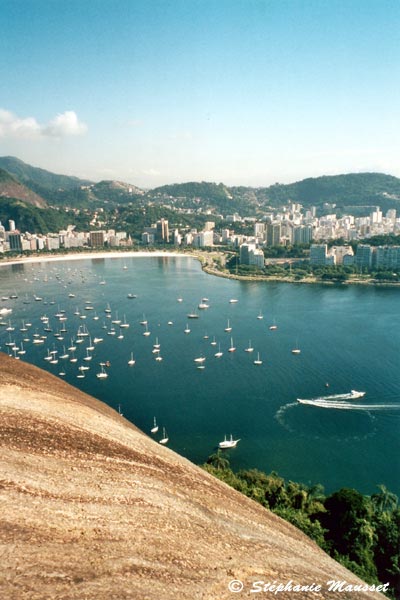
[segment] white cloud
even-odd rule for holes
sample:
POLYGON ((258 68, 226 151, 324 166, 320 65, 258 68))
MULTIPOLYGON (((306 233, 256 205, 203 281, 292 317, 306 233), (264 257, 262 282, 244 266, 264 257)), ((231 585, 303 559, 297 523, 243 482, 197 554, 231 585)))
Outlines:
POLYGON ((40 125, 34 117, 21 118, 9 111, 0 108, 0 138, 18 138, 33 139, 43 137, 55 137, 59 138, 71 136, 83 135, 87 130, 86 124, 80 122, 74 111, 67 111, 58 115, 47 124, 40 125))
POLYGON ((56 116, 47 126, 43 128, 43 134, 55 137, 61 137, 81 135, 87 132, 87 128, 86 124, 79 122, 77 115, 74 111, 65 111, 65 112, 56 116))

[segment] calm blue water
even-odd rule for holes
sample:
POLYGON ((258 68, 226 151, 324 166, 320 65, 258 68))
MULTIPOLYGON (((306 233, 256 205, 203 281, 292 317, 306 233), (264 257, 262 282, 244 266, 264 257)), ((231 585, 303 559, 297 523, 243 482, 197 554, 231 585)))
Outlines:
POLYGON ((0 326, 0 349, 7 352, 6 342, 26 338, 24 359, 56 374, 63 370, 67 381, 116 408, 120 405, 124 416, 148 433, 156 416, 161 431, 164 425, 170 438, 169 447, 195 462, 203 463, 226 433, 241 439, 236 449, 227 452, 233 469, 255 467, 267 471, 274 469, 286 478, 307 483, 322 482, 328 492, 346 485, 371 494, 380 482, 399 494, 400 490, 400 290, 368 287, 336 287, 232 281, 203 274, 197 261, 185 258, 111 258, 0 267, 0 296, 18 295, 18 299, 0 300, 0 307, 12 307, 13 333, 0 326), (84 324, 92 336, 105 339, 94 347, 93 360, 85 362, 87 339, 77 347, 75 364, 64 359, 53 365, 43 359, 48 350, 63 350, 84 324), (345 404, 339 409, 300 405, 295 400, 348 391, 352 389, 367 391, 365 398, 345 404), (210 308, 199 312, 199 319, 188 319, 203 297, 208 297, 210 308), (110 360, 106 380, 98 380, 99 362, 110 360), (123 320, 125 315, 130 327, 121 330, 110 322, 116 318, 123 320), (156 362, 152 351, 157 336, 163 361, 156 362), (33 345, 33 334, 48 335, 43 346, 33 345), (224 354, 219 360, 213 356, 219 348, 211 345, 214 335, 224 354), (47 315, 52 332, 44 332, 40 316, 47 315), (205 356, 205 370, 197 369, 194 357, 205 356), (77 378, 79 364, 90 367, 83 379, 77 378), (67 330, 62 341, 53 336, 64 324, 67 330), (19 332, 23 321, 32 323, 27 332, 19 332), (63 310, 67 320, 60 322, 54 314, 63 310), (144 314, 151 336, 144 337, 144 314), (107 302, 112 309, 112 319, 106 318, 107 302), (300 356, 290 353, 296 345, 302 350, 300 356), (137 364, 127 366, 132 351, 137 364), (263 365, 253 365, 258 351, 263 365), (236 352, 228 353, 232 336, 236 352), (91 301, 94 310, 85 310, 86 301, 91 301), (250 340, 255 352, 245 353, 250 340), (232 332, 224 332, 229 318, 232 332), (114 336, 108 334, 113 326, 117 330, 114 336), (277 330, 269 330, 271 324, 277 324, 277 330), (43 299, 35 302, 34 293, 43 299), (128 293, 138 296, 128 300, 128 293), (187 324, 192 332, 184 333, 187 324))

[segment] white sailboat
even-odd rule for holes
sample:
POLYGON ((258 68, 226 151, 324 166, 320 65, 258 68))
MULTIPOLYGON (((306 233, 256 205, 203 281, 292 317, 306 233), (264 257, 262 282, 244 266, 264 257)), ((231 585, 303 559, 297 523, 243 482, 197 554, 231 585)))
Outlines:
POLYGON ((236 350, 236 346, 235 348, 233 341, 233 339, 231 336, 231 344, 229 348, 228 349, 229 352, 234 352, 236 350))
POLYGON ((278 328, 275 322, 275 318, 273 321, 273 324, 269 326, 269 329, 272 330, 277 330, 278 328))
POLYGON ((232 434, 231 434, 230 438, 228 441, 225 434, 225 436, 223 441, 219 442, 218 446, 222 449, 226 449, 236 447, 237 443, 241 440, 239 439, 234 440, 232 434))
POLYGON ((167 435, 165 428, 163 428, 163 436, 161 440, 159 440, 159 443, 164 445, 168 443, 169 439, 169 437, 167 435))
POLYGON ((26 350, 24 349, 23 342, 21 342, 21 347, 19 351, 18 352, 19 355, 22 355, 26 354, 26 350))
POLYGON ((302 352, 301 351, 299 347, 298 340, 296 340, 296 344, 294 348, 291 351, 292 354, 298 355, 302 352))
POLYGON ((133 357, 133 352, 131 352, 131 356, 129 360, 128 359, 128 364, 129 366, 133 366, 135 363, 135 359, 133 357))
POLYGON ((96 377, 100 379, 104 379, 108 377, 108 375, 105 371, 103 365, 101 365, 101 372, 97 373, 96 376, 96 377))
POLYGON ((130 326, 130 325, 126 320, 126 316, 124 313, 124 318, 122 323, 120 324, 120 328, 129 328, 130 326))
POLYGON ((159 428, 156 421, 156 417, 154 417, 153 427, 151 429, 151 433, 157 433, 159 428))
POLYGON ((207 358, 202 355, 200 356, 195 358, 194 361, 195 363, 200 364, 204 363, 206 359, 207 358))
POLYGON ((257 355, 257 359, 252 362, 256 365, 262 365, 262 360, 260 359, 260 355, 258 351, 257 355))
POLYGON ((228 318, 227 323, 227 325, 225 329, 225 332, 231 332, 232 330, 232 328, 230 324, 230 320, 228 318))
POLYGON ((187 323, 186 326, 186 327, 184 331, 185 334, 189 334, 191 330, 190 329, 187 323))
POLYGON ((223 352, 221 350, 221 346, 219 342, 219 347, 218 352, 216 352, 214 356, 217 358, 219 358, 223 356, 223 352))
POLYGON ((245 348, 245 352, 246 352, 250 353, 254 351, 254 349, 251 344, 251 340, 249 340, 249 343, 247 348, 245 348))

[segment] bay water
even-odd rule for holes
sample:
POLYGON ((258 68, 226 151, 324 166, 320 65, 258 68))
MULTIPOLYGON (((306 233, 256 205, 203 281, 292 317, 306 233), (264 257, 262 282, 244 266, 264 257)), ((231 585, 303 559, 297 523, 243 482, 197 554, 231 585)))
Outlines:
POLYGON ((240 439, 236 448, 225 452, 234 470, 256 468, 269 472, 274 470, 287 479, 308 484, 322 483, 328 493, 346 485, 367 494, 375 493, 377 484, 385 484, 391 491, 400 494, 400 290, 391 287, 314 285, 237 281, 205 274, 196 260, 186 257, 123 257, 87 259, 72 261, 24 263, 0 267, 0 308, 12 308, 11 314, 1 316, 0 349, 49 371, 113 407, 155 440, 159 440, 165 427, 171 448, 196 463, 203 463, 226 436, 240 439), (299 404, 296 398, 311 399, 345 393, 353 389, 367 392, 359 400, 322 401, 319 406, 299 404), (84 331, 89 334, 73 353, 78 360, 72 364, 70 348, 84 331), (91 340, 102 338, 91 351, 85 350, 91 340), (99 380, 100 362, 109 377, 99 380), (34 336, 47 336, 42 344, 33 344, 34 336), (155 416, 160 431, 150 434, 155 416), (58 363, 44 359, 52 351, 58 363), (25 354, 11 348, 13 340, 25 354), (259 353, 260 365, 253 364, 259 353), (201 302, 210 308, 198 309, 201 302), (127 365, 133 355, 134 366, 127 365), (219 348, 223 355, 216 359, 219 348))

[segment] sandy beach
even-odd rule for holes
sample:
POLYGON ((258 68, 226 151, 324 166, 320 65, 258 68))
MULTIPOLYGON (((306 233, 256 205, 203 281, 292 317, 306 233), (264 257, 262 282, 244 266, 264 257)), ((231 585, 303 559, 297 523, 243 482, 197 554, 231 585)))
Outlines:
POLYGON ((7 266, 25 263, 56 262, 68 260, 68 261, 109 258, 141 258, 152 257, 150 258, 176 257, 199 258, 194 255, 175 252, 151 251, 153 252, 133 251, 121 252, 119 251, 114 252, 98 252, 76 253, 67 253, 60 255, 49 255, 26 257, 8 260, 3 258, 0 262, 0 266, 7 266))

